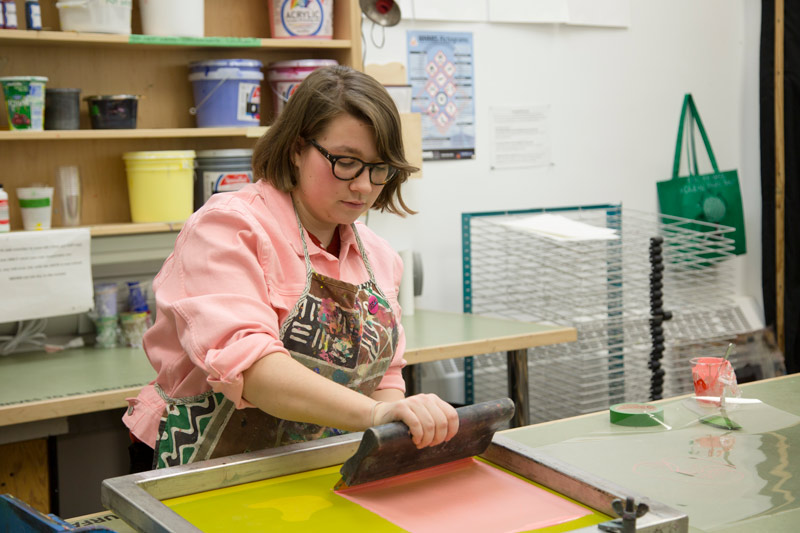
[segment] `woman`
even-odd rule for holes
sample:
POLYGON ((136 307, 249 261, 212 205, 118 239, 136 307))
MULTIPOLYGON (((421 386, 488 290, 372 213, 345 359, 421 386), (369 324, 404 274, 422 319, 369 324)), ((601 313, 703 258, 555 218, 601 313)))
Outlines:
POLYGON ((403 262, 386 242, 356 220, 370 207, 398 214, 413 213, 402 200, 400 188, 414 169, 404 159, 398 111, 385 89, 372 78, 347 66, 317 69, 304 80, 254 151, 253 166, 258 181, 236 192, 215 195, 185 223, 174 249, 153 282, 157 309, 155 324, 144 336, 144 348, 159 376, 133 400, 123 418, 135 442, 132 450, 156 451, 153 466, 164 467, 323 437, 398 420, 406 422, 417 447, 433 446, 453 437, 459 428, 456 410, 434 395, 405 396, 401 372, 405 342, 397 300, 403 262))

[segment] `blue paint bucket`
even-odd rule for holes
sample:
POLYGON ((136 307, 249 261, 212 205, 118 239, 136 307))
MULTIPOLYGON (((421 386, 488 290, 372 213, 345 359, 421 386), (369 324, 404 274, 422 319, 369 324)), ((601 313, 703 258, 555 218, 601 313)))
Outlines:
POLYGON ((224 59, 203 61, 190 63, 189 81, 192 81, 195 106, 189 112, 195 114, 198 127, 260 126, 261 81, 265 78, 261 70, 262 64, 259 60, 243 59, 224 59))

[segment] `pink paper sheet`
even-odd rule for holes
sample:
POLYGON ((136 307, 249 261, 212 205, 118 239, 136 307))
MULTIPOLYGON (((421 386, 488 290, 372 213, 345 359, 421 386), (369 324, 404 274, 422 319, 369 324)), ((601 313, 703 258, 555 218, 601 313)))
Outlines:
POLYGON ((338 494, 412 533, 439 533, 443 531, 458 531, 462 533, 513 533, 551 526, 573 520, 590 514, 589 510, 512 475, 472 458, 450 463, 338 491, 338 494))

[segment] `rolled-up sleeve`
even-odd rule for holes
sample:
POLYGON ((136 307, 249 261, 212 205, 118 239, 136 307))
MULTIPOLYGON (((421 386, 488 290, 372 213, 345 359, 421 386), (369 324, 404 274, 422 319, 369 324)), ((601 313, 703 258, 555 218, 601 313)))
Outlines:
POLYGON ((165 307, 171 309, 176 333, 182 347, 193 363, 206 373, 209 385, 217 392, 221 392, 239 407, 250 407, 249 403, 242 399, 243 372, 265 355, 276 352, 288 353, 279 339, 279 317, 271 302, 270 293, 265 274, 275 257, 264 229, 245 211, 229 209, 209 209, 184 235, 175 254, 175 264, 170 275, 177 277, 172 285, 179 287, 171 301, 165 307))

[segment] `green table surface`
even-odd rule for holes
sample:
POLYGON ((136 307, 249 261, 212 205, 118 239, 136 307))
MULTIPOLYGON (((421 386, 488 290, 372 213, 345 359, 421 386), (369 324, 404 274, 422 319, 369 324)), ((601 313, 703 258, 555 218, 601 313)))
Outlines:
MULTIPOLYGON (((135 396, 140 388, 156 376, 142 349, 130 348, 99 349, 85 347, 55 353, 33 352, 15 354, 0 358, 0 427, 20 423, 124 407, 126 397, 135 396)), ((412 364, 428 361, 543 345, 576 340, 575 329, 458 313, 418 310, 403 320, 407 340, 406 359, 412 364)))
POLYGON ((631 428, 611 424, 608 410, 604 411, 505 431, 503 435, 550 455, 688 514, 691 532, 759 533, 764 532, 800 532, 800 383, 800 373, 767 380, 741 385, 742 398, 760 399, 762 404, 729 406, 728 416, 744 427, 736 432, 698 423, 697 403, 686 396, 656 402, 664 408, 665 421, 670 427, 631 428))
POLYGON ((521 349, 564 342, 571 342, 577 340, 577 333, 574 328, 519 321, 468 314, 421 310, 417 310, 413 315, 403 317, 403 325, 406 335, 406 346, 405 359, 411 364, 442 359, 521 349))

